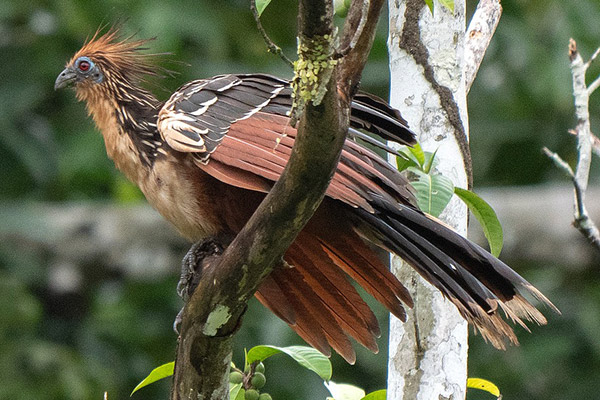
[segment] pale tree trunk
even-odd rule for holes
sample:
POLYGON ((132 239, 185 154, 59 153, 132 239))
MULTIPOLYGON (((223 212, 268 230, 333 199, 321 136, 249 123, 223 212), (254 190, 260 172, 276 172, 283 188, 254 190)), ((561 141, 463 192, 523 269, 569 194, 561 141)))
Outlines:
MULTIPOLYGON (((465 0, 456 0, 454 14, 436 2, 433 15, 423 0, 389 0, 390 31, 389 44, 391 79, 391 104, 399 109, 411 128, 419 135, 419 141, 426 151, 437 151, 438 170, 460 187, 467 189, 470 160, 467 147, 468 128, 464 71, 465 0)), ((427 283, 409 267, 394 256, 392 263, 394 272, 413 294, 416 306, 408 312, 408 321, 404 323, 392 317, 390 325, 388 400, 436 399, 464 399, 467 375, 467 325, 453 304, 443 298, 439 291, 427 283)), ((440 218, 466 236, 467 209, 455 196, 440 218)))

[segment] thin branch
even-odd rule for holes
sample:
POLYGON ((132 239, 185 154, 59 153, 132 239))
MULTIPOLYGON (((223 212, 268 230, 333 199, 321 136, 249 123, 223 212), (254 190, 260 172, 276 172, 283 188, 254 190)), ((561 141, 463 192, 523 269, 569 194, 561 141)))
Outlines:
POLYGON ((480 0, 466 32, 465 49, 465 78, 466 90, 468 94, 493 35, 499 22, 502 12, 502 7, 499 0, 480 0))
POLYGON ((256 5, 256 0, 250 0, 250 7, 257 25, 257 27, 263 38, 268 48, 268 51, 274 54, 279 55, 282 60, 286 63, 293 68, 293 62, 284 54, 282 49, 273 42, 268 35, 261 22, 260 17, 256 5))
POLYGON ((592 244, 600 250, 600 233, 594 222, 590 219, 584 202, 585 192, 580 186, 570 165, 566 162, 556 153, 549 150, 548 148, 544 147, 543 152, 553 161, 556 166, 570 177, 574 186, 575 198, 575 208, 576 206, 575 218, 573 224, 592 244))
POLYGON ((574 226, 600 251, 600 233, 593 221, 589 217, 585 205, 585 193, 587 188, 592 157, 593 137, 590 126, 589 105, 589 97, 594 88, 586 88, 585 74, 592 60, 600 54, 600 50, 596 51, 589 61, 584 62, 579 52, 575 40, 569 39, 569 56, 573 85, 573 92, 577 125, 573 131, 577 138, 577 145, 578 157, 575 172, 564 160, 544 147, 544 151, 560 169, 566 172, 572 180, 575 190, 574 209, 574 226))
MULTIPOLYGON (((327 84, 324 96, 318 105, 307 102, 304 112, 300 117, 297 135, 291 157, 282 175, 244 227, 222 254, 215 259, 205 260, 199 285, 183 310, 180 341, 178 348, 171 399, 227 398, 229 362, 231 358, 232 340, 249 300, 261 283, 270 273, 321 202, 334 171, 345 140, 349 122, 350 85, 338 85, 338 81, 345 82, 344 78, 359 76, 366 61, 383 1, 377 0, 379 10, 374 9, 372 0, 367 23, 357 44, 341 62, 337 63, 327 84), (363 40, 365 32, 369 33, 370 41, 363 40), (349 64, 346 58, 351 56, 354 63, 349 64)), ((307 39, 334 35, 333 3, 329 0, 301 0, 299 4, 299 36, 307 39)), ((334 48, 324 48, 325 54, 333 54, 334 48)), ((353 36, 353 32, 344 32, 344 37, 353 36)))
POLYGON ((340 77, 338 86, 341 91, 349 95, 348 100, 357 92, 361 77, 363 68, 366 62, 369 52, 375 36, 377 21, 378 21, 384 4, 384 0, 372 0, 368 1, 358 0, 354 0, 351 4, 345 21, 344 30, 340 43, 342 49, 349 48, 348 53, 341 59, 341 63, 339 69, 340 77), (359 35, 356 34, 361 26, 359 35), (365 7, 368 8, 365 13, 365 7))
POLYGON ((600 85, 600 76, 599 76, 589 85, 587 90, 588 92, 588 96, 590 96, 600 85))
POLYGON ((554 162, 555 166, 561 170, 570 177, 574 182, 575 176, 573 171, 569 164, 560 157, 557 153, 553 152, 546 147, 543 147, 543 152, 554 162))
MULTIPOLYGON (((586 70, 588 69, 591 64, 600 54, 600 48, 597 48, 596 50, 590 58, 584 65, 586 70)), ((575 50, 576 52, 576 47, 575 50)))
POLYGON ((337 59, 341 58, 345 56, 355 47, 363 32, 363 30, 368 18, 368 13, 370 4, 370 0, 363 0, 360 14, 360 18, 359 23, 349 43, 346 44, 344 48, 336 50, 336 52, 333 56, 333 59, 337 59))

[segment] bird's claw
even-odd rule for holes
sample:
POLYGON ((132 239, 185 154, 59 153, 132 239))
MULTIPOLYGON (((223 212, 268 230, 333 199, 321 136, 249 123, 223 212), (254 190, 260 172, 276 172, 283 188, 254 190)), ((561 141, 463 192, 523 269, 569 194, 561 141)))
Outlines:
MULTIPOLYGON (((210 238, 203 241, 193 244, 182 260, 181 273, 179 281, 176 288, 177 293, 183 300, 186 304, 201 280, 202 271, 209 258, 215 256, 219 256, 223 251, 222 245, 215 238, 210 238)), ((183 318, 183 307, 177 315, 173 324, 173 330, 179 335, 179 327, 183 318)))
POLYGON ((184 308, 181 308, 176 317, 173 323, 173 330, 178 336, 179 334, 179 326, 181 325, 183 318, 183 314, 184 308))

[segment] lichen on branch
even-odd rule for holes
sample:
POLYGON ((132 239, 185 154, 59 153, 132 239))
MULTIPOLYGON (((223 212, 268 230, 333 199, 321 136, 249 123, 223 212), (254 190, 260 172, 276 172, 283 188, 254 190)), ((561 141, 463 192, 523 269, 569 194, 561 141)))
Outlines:
POLYGON ((298 59, 293 63, 294 69, 294 77, 291 84, 293 91, 292 95, 293 103, 290 113, 291 123, 294 127, 297 121, 309 102, 316 106, 321 103, 327 90, 327 85, 338 62, 333 57, 334 49, 336 45, 336 34, 315 35, 309 38, 302 35, 298 36, 298 59))

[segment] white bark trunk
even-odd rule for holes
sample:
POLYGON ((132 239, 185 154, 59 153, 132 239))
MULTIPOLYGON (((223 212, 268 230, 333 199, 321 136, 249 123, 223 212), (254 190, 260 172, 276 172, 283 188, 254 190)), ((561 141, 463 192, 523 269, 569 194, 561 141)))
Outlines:
MULTIPOLYGON (((424 149, 432 152, 437 149, 438 170, 460 187, 467 188, 467 176, 464 165, 460 141, 456 136, 468 137, 464 67, 465 0, 456 0, 454 15, 438 3, 433 16, 423 1, 409 0, 389 0, 390 29, 389 45, 391 77, 391 104, 399 109, 413 130, 419 134, 419 140, 424 149)), ((415 306, 408 314, 408 321, 404 323, 392 317, 390 324, 390 350, 388 384, 388 400, 407 399, 464 399, 467 375, 467 324, 452 304, 441 296, 440 292, 427 283, 409 267, 402 264, 401 260, 394 258, 392 268, 413 294, 415 306)), ((466 235, 467 209, 455 196, 441 217, 461 234, 466 235)))

